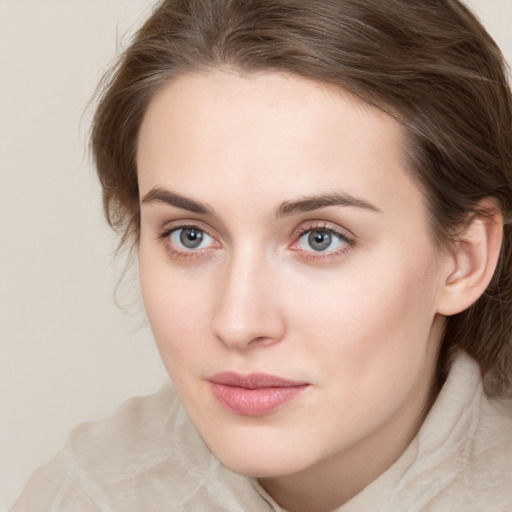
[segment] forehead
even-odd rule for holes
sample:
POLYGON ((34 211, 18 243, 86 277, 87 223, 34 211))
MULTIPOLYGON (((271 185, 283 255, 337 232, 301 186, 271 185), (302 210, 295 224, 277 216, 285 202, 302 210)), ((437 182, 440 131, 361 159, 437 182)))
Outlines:
POLYGON ((199 193, 209 202, 222 201, 227 204, 232 197, 240 203, 261 196, 276 204, 286 196, 294 197, 336 191, 368 196, 370 200, 381 204, 394 203, 407 209, 411 200, 421 201, 421 195, 407 174, 404 153, 404 131, 401 125, 389 115, 362 102, 349 93, 314 81, 279 73, 263 73, 244 75, 232 72, 215 71, 203 74, 184 75, 167 85, 153 100, 146 114, 140 132, 137 162, 141 195, 156 187, 167 187, 193 197, 199 193))

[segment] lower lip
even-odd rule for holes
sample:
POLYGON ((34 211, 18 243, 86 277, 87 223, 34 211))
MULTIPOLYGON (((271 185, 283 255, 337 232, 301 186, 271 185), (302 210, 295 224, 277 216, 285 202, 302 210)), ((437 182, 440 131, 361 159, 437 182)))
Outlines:
POLYGON ((245 388, 227 385, 211 382, 211 388, 214 395, 220 403, 232 412, 242 415, 249 416, 261 416, 270 413, 295 398, 306 389, 308 385, 291 386, 283 387, 271 387, 252 389, 245 388))

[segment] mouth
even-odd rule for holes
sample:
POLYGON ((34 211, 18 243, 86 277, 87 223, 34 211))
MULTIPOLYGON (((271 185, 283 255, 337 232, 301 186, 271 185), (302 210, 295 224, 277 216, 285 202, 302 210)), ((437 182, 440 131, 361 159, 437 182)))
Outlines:
POLYGON ((243 416, 260 416, 268 414, 294 399, 304 391, 310 384, 306 382, 294 381, 271 375, 257 373, 246 375, 242 375, 232 372, 223 372, 215 375, 209 379, 210 387, 215 398, 229 411, 243 416))

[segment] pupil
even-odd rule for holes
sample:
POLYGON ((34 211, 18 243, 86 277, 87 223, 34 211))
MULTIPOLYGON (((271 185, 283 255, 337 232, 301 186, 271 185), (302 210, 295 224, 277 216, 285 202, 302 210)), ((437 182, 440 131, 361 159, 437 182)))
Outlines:
POLYGON ((203 237, 203 233, 198 230, 190 228, 191 229, 182 229, 180 236, 180 241, 185 247, 193 249, 199 247, 202 241, 203 237))
POLYGON ((324 250, 330 246, 332 239, 331 233, 325 232, 321 232, 317 231, 315 232, 311 232, 308 238, 309 243, 312 249, 316 251, 320 251, 324 250))

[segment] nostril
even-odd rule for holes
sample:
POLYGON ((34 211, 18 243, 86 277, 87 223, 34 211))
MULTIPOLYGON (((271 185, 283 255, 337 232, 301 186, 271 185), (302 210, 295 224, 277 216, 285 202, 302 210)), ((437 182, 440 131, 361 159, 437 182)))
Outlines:
POLYGON ((266 337, 260 336, 250 341, 249 345, 262 345, 266 344, 266 345, 270 344, 274 342, 275 341, 268 337, 266 337))

